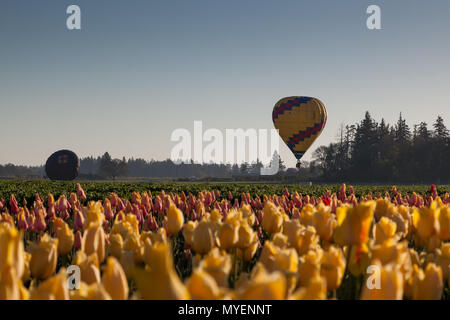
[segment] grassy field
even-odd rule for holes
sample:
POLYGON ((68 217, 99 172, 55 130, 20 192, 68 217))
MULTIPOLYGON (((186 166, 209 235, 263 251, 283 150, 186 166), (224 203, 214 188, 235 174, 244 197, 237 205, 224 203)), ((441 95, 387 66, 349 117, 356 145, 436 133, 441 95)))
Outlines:
MULTIPOLYGON (((286 187, 290 193, 295 191, 304 194, 319 196, 328 190, 338 193, 340 185, 311 185, 264 183, 214 183, 192 182, 105 182, 79 181, 86 192, 88 200, 101 200, 108 196, 112 192, 117 193, 120 197, 129 198, 133 192, 151 191, 154 195, 162 190, 169 192, 180 193, 183 191, 187 194, 190 192, 195 194, 204 189, 208 190, 215 189, 219 190, 223 197, 227 195, 229 191, 236 197, 240 197, 243 192, 249 193, 253 196, 257 195, 261 196, 265 194, 269 195, 274 194, 281 194, 286 187)), ((24 199, 29 203, 33 201, 35 194, 38 193, 44 198, 49 192, 56 196, 63 194, 70 195, 70 193, 75 191, 76 182, 32 181, 10 180, 0 180, 0 198, 8 199, 12 193, 21 205, 24 199)), ((354 185, 355 195, 358 197, 372 192, 375 196, 378 192, 383 195, 386 191, 390 191, 393 186, 383 185, 354 185)), ((415 192, 422 195, 427 195, 430 189, 430 185, 398 185, 396 189, 403 194, 415 192)), ((450 192, 450 185, 438 186, 437 190, 440 195, 450 192)))

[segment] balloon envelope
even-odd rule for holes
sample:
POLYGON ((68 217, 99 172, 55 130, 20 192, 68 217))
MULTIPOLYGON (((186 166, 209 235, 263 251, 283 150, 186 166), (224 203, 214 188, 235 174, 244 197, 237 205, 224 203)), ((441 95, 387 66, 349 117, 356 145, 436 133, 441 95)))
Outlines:
POLYGON ((310 97, 297 96, 283 98, 277 102, 273 109, 272 117, 275 128, 279 130, 280 136, 293 153, 299 161, 304 154, 321 133, 325 126, 327 118, 327 114, 325 106, 319 99, 310 97))
POLYGON ((77 155, 73 152, 69 150, 61 150, 52 154, 48 159, 45 166, 45 170, 48 177, 52 180, 74 180, 78 175, 80 167, 80 161, 77 155))

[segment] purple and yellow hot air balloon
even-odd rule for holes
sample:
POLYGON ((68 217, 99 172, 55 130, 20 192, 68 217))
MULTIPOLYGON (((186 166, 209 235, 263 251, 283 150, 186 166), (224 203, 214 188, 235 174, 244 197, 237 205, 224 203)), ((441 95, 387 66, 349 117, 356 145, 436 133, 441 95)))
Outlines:
POLYGON ((327 112, 323 103, 317 98, 301 96, 285 97, 278 101, 275 105, 273 109, 272 117, 275 128, 278 129, 281 137, 297 159, 297 168, 300 164, 300 160, 304 154, 321 133, 325 126, 327 119, 327 112))

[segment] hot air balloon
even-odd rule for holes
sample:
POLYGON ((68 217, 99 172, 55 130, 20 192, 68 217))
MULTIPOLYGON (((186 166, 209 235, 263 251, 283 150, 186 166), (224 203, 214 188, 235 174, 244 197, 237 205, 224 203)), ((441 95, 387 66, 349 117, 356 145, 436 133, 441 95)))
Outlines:
POLYGON ((80 161, 77 155, 73 152, 69 150, 59 150, 51 155, 48 159, 45 166, 45 170, 48 177, 52 180, 74 180, 78 175, 80 167, 80 161))
POLYGON ((299 96, 293 96, 284 98, 278 101, 275 105, 273 109, 272 117, 275 128, 278 129, 281 137, 297 159, 297 167, 300 167, 300 160, 304 154, 321 133, 325 126, 327 118, 327 113, 324 105, 318 98, 299 96))

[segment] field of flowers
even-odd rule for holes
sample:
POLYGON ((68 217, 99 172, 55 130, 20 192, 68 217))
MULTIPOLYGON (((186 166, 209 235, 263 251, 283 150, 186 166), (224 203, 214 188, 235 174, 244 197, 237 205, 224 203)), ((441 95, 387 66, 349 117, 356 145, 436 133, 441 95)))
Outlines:
POLYGON ((62 183, 2 181, 0 185, 0 299, 288 299, 295 300, 330 299, 450 299, 450 187, 432 187, 334 186, 293 186, 250 184, 194 184, 94 183, 62 183), (74 265, 79 272, 81 280, 77 289, 70 288, 74 265))

